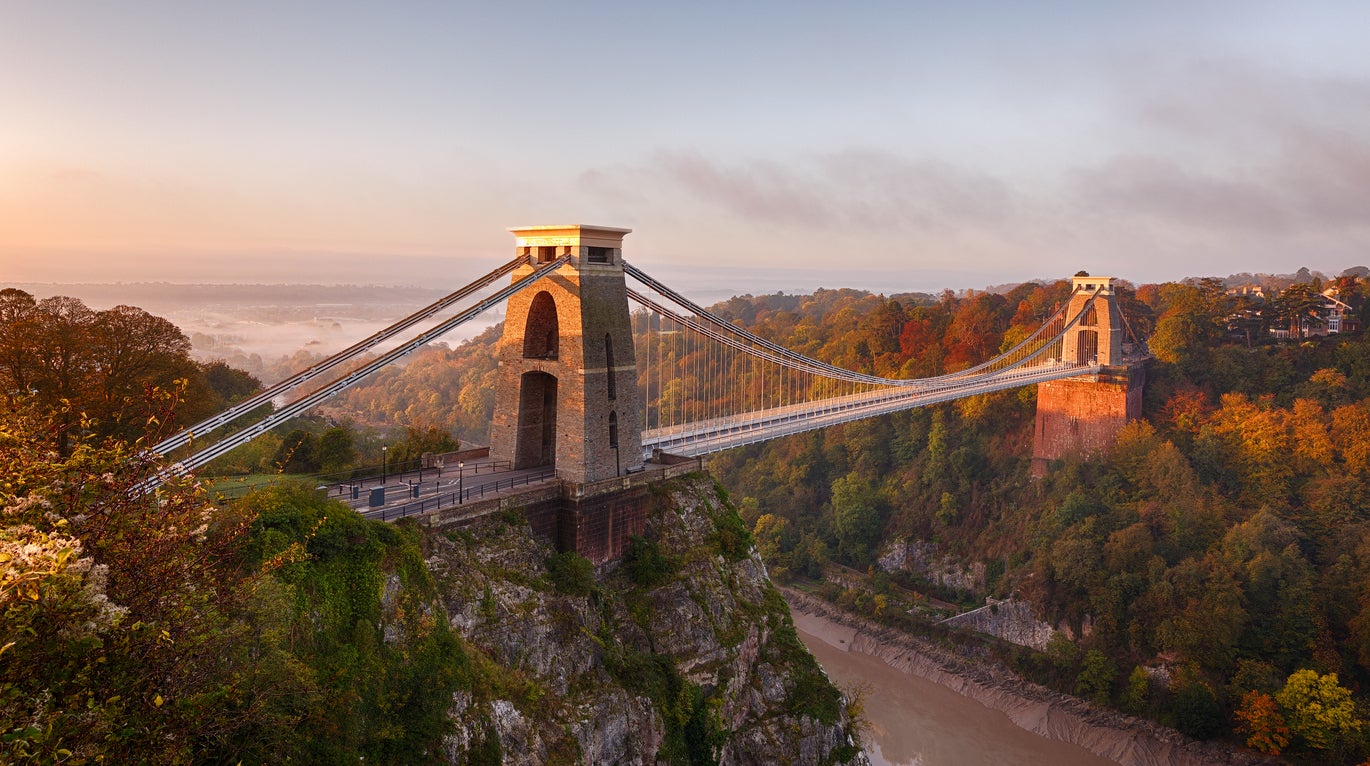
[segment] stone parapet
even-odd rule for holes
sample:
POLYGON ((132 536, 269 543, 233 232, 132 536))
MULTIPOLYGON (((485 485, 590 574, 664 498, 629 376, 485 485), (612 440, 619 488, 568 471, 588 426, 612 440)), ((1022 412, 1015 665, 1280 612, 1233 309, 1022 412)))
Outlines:
POLYGON ((463 528, 493 514, 511 510, 521 510, 536 534, 562 551, 574 550, 597 565, 621 558, 631 537, 642 533, 651 496, 649 485, 701 471, 704 463, 700 458, 686 458, 667 464, 649 463, 645 469, 625 476, 584 483, 561 480, 546 482, 507 492, 501 496, 452 506, 414 517, 419 524, 434 529, 463 528))

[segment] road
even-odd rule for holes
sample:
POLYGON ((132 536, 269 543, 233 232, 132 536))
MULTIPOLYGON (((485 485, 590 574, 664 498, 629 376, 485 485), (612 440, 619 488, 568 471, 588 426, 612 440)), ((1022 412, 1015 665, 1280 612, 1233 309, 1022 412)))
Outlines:
POLYGON ((446 468, 406 472, 387 476, 383 485, 378 479, 326 485, 328 496, 343 501, 367 518, 389 520, 485 498, 511 489, 555 478, 555 471, 549 466, 513 470, 491 461, 472 461, 462 469, 446 468), (373 497, 380 489, 384 489, 384 505, 372 506, 373 497), (354 484, 357 497, 351 497, 354 484))

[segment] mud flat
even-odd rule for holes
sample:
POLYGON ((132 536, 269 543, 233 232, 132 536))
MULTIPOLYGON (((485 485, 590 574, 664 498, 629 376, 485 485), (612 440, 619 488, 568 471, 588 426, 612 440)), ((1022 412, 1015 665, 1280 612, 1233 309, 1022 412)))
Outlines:
POLYGON ((1027 682, 1003 667, 970 661, 928 642, 848 614, 819 599, 790 589, 782 589, 791 608, 794 623, 811 650, 840 685, 863 679, 869 687, 867 708, 872 730, 867 736, 874 763, 934 765, 948 764, 1020 764, 1049 763, 1055 766, 1086 766, 1111 762, 1131 766, 1250 766, 1281 763, 1214 744, 1196 742, 1149 721, 1099 709, 1079 699, 1027 682), (1002 715, 1033 738, 1019 739, 1004 729, 1002 715), (915 679, 938 685, 940 689, 909 684, 915 679), (983 715, 963 703, 969 699, 982 706, 983 715), (919 732, 920 724, 936 730, 919 732), (962 699, 942 696, 951 691, 962 699), (862 657, 841 657, 842 652, 862 657))

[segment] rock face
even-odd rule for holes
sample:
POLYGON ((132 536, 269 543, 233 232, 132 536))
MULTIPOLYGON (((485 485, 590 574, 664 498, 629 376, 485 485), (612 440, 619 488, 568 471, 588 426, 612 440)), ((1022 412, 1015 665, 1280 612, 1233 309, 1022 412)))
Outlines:
POLYGON ((1056 632, 1051 625, 1040 620, 1034 615, 1031 605, 1023 601, 990 599, 986 606, 960 614, 941 621, 943 625, 971 630, 987 634, 1018 645, 1030 647, 1043 652, 1056 632))
POLYGON ((694 475, 657 485, 643 535, 623 564, 611 564, 594 573, 584 559, 556 552, 533 536, 520 515, 506 512, 459 531, 428 533, 427 556, 448 621, 463 637, 481 677, 453 699, 449 713, 457 728, 444 744, 449 763, 738 764, 867 764, 854 735, 842 698, 797 639, 785 601, 771 584, 740 520, 710 477, 694 475))
POLYGON ((879 566, 886 571, 892 572, 901 570, 916 573, 939 585, 963 591, 980 592, 985 589, 985 565, 977 561, 967 565, 954 557, 941 552, 934 543, 920 540, 906 541, 901 539, 894 542, 878 559, 879 566))

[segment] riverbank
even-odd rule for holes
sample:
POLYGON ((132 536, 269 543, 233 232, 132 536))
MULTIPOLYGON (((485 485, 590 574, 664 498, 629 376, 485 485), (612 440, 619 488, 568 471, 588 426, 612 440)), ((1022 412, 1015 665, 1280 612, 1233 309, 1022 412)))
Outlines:
POLYGON ((849 614, 816 597, 782 587, 797 628, 834 646, 880 659, 891 669, 932 681, 993 710, 1002 711, 1016 726, 1042 737, 1076 745, 1124 766, 1265 766, 1282 762, 1212 744, 1193 741, 1153 722, 1094 707, 1085 701, 1027 682, 1004 667, 973 662, 929 642, 849 614))

